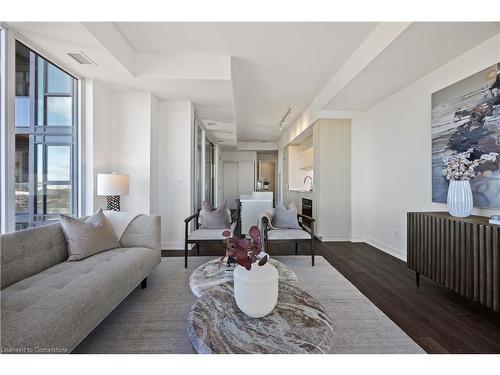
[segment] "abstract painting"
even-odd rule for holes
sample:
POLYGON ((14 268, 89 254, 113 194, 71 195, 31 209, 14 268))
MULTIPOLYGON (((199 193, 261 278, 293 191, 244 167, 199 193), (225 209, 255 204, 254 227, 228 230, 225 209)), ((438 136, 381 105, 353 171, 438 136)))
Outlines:
MULTIPOLYGON (((445 203, 447 199, 448 182, 443 175, 443 157, 448 155, 454 151, 463 152, 470 148, 475 149, 472 156, 475 160, 485 153, 494 152, 500 153, 500 62, 456 83, 432 94, 432 201, 445 203)), ((496 161, 487 163, 479 167, 477 176, 471 180, 471 185, 475 207, 486 208, 500 208, 500 159, 496 161)))

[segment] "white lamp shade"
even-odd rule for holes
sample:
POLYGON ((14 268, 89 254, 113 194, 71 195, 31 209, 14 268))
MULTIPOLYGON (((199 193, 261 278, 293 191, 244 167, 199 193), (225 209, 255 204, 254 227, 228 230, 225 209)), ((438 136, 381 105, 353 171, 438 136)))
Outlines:
POLYGON ((124 195, 129 194, 129 175, 117 174, 97 174, 97 195, 102 196, 124 195))

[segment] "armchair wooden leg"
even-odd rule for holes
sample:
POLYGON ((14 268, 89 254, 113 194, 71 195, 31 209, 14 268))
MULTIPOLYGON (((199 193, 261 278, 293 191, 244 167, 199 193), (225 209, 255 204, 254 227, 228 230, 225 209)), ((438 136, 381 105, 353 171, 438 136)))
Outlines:
POLYGON ((295 242, 295 255, 298 255, 298 242, 295 242))
POLYGON ((200 255, 200 243, 195 244, 197 245, 197 254, 200 255))
POLYGON ((185 262, 185 268, 187 268, 188 260, 188 241, 189 225, 187 221, 185 224, 185 246, 184 250, 185 262))
POLYGON ((312 266, 316 265, 315 264, 315 260, 314 256, 315 258, 314 242, 314 236, 312 236, 311 245, 311 250, 312 266))

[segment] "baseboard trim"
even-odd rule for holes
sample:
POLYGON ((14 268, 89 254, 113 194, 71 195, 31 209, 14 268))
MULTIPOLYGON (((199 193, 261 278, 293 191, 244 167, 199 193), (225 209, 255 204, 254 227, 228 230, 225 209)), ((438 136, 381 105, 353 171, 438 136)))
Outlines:
POLYGON ((388 253, 388 254, 406 262, 406 254, 405 254, 400 250, 387 244, 378 241, 370 238, 365 238, 365 242, 370 245, 384 252, 388 253))
POLYGON ((366 242, 364 238, 359 236, 352 236, 350 241, 354 243, 359 243, 366 242))
POLYGON ((328 237, 324 236, 320 238, 322 242, 352 242, 352 238, 348 236, 346 237, 328 237))
MULTIPOLYGON (((161 247, 163 250, 167 249, 168 250, 184 250, 184 242, 162 242, 161 245, 161 247)), ((194 244, 188 244, 188 249, 191 249, 193 245, 194 244)))

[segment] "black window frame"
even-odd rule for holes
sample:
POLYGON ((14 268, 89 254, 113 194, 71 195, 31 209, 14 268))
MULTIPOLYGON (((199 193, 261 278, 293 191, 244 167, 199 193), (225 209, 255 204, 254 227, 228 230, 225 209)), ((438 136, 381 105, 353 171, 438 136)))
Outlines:
POLYGON ((41 225, 59 218, 59 213, 48 213, 47 198, 47 185, 60 185, 69 186, 71 190, 71 211, 67 214, 76 215, 79 211, 79 177, 78 172, 79 138, 79 104, 78 88, 79 82, 78 78, 35 51, 20 41, 16 39, 16 48, 18 43, 29 50, 30 76, 29 96, 30 100, 30 126, 18 126, 14 123, 15 135, 24 134, 29 135, 29 197, 28 212, 15 212, 16 222, 16 230, 26 226, 31 227, 41 225), (49 146, 70 146, 70 180, 64 181, 47 181, 47 155, 49 146), (71 125, 65 126, 51 125, 47 124, 47 101, 48 97, 72 97, 72 116, 71 125), (72 80, 69 93, 48 93, 48 75, 49 63, 70 76, 72 80), (44 60, 43 75, 43 121, 39 123, 39 103, 37 95, 39 87, 38 71, 40 59, 44 60), (42 186, 44 191, 42 195, 37 194, 38 179, 37 148, 38 144, 42 144, 43 160, 42 186), (72 141, 54 141, 54 137, 68 138, 72 141), (42 201, 42 212, 38 212, 38 201, 41 197, 42 201), (49 142, 46 137, 51 137, 49 142))

